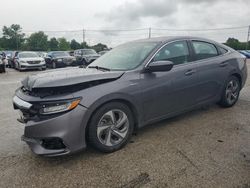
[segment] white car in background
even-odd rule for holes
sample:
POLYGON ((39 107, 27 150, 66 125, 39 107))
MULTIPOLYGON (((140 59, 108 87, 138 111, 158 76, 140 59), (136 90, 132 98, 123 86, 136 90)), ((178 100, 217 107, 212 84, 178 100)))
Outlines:
POLYGON ((16 56, 14 60, 15 68, 20 71, 23 70, 34 69, 45 70, 46 68, 46 64, 44 58, 40 57, 36 52, 25 51, 23 52, 19 52, 16 56))

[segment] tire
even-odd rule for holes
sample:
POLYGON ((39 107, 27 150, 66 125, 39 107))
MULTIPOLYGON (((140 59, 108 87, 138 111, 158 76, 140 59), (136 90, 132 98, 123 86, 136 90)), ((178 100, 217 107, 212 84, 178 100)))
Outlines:
POLYGON ((224 91, 223 91, 221 99, 219 103, 220 106, 227 108, 234 106, 235 104, 238 100, 240 92, 241 86, 240 87, 240 82, 238 78, 234 76, 230 76, 227 81, 224 87, 224 91))
POLYGON ((128 106, 122 103, 116 102, 112 102, 106 104, 98 109, 92 116, 89 124, 88 131, 87 139, 90 145, 97 150, 101 152, 110 153, 116 151, 120 149, 126 145, 130 139, 132 135, 134 127, 134 122, 132 113, 128 106), (112 121, 112 116, 116 120, 112 121))
POLYGON ((57 67, 55 62, 52 62, 52 68, 54 69, 58 68, 57 67))
POLYGON ((81 61, 81 65, 85 66, 86 68, 87 64, 87 61, 83 58, 81 61))

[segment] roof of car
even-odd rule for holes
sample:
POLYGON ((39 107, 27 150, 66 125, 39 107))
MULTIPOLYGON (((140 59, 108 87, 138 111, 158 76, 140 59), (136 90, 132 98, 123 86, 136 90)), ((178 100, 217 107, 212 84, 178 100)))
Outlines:
POLYGON ((207 39, 199 37, 187 36, 168 36, 164 37, 158 37, 143 39, 137 40, 133 42, 161 42, 163 43, 172 41, 177 40, 183 40, 192 39, 205 41, 214 42, 214 41, 207 39))

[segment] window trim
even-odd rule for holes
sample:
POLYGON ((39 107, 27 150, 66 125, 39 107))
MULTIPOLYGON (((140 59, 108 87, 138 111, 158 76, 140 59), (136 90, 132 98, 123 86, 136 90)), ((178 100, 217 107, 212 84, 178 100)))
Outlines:
POLYGON ((219 47, 219 45, 211 43, 211 42, 205 40, 199 39, 185 38, 187 39, 180 39, 167 42, 158 49, 152 56, 145 65, 144 68, 147 68, 149 64, 150 64, 152 60, 159 51, 167 45, 172 43, 182 41, 186 41, 188 44, 189 51, 192 61, 185 63, 177 65, 174 65, 173 68, 181 66, 185 66, 191 64, 198 63, 212 59, 216 58, 221 57, 228 54, 232 52, 231 50, 227 49, 227 53, 223 54, 218 54, 220 55, 212 57, 205 59, 195 60, 195 56, 191 41, 198 41, 210 43, 216 46, 216 50, 218 45, 219 47))
POLYGON ((147 68, 150 63, 152 63, 152 61, 159 51, 161 50, 166 46, 173 43, 178 42, 186 42, 188 49, 188 51, 192 61, 177 65, 173 65, 175 66, 173 67, 183 65, 188 63, 193 62, 193 58, 190 47, 188 41, 188 39, 180 39, 178 40, 174 40, 166 43, 159 48, 152 56, 145 65, 144 68, 147 68))

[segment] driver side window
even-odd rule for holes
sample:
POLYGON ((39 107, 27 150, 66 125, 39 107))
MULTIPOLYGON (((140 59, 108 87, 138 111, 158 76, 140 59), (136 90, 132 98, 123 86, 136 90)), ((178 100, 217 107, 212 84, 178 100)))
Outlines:
POLYGON ((179 42, 174 42, 167 45, 160 50, 155 56, 153 60, 154 62, 157 61, 171 61, 175 64, 174 65, 182 64, 190 61, 190 56, 187 43, 186 41, 177 41, 179 42))

